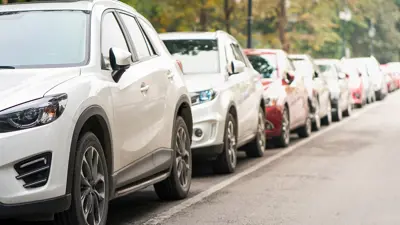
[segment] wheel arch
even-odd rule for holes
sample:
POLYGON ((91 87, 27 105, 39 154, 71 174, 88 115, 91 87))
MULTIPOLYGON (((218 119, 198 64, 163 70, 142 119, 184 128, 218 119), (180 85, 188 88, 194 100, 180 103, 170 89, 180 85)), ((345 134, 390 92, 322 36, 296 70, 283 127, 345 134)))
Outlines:
MULTIPOLYGON (((82 134, 88 131, 93 132, 97 137, 102 145, 105 156, 106 156, 107 166, 109 170, 110 178, 113 170, 113 164, 112 137, 111 131, 108 118, 106 113, 101 107, 97 105, 93 105, 84 110, 77 120, 73 133, 71 143, 68 167, 67 183, 66 194, 70 194, 72 191, 73 179, 76 153, 77 149, 77 143, 82 134)), ((112 190, 113 186, 109 188, 112 190)))
POLYGON ((193 130, 193 118, 191 108, 190 99, 185 95, 184 95, 179 98, 175 111, 173 120, 174 119, 178 117, 176 116, 181 116, 184 120, 188 128, 190 135, 190 140, 192 140, 193 130))

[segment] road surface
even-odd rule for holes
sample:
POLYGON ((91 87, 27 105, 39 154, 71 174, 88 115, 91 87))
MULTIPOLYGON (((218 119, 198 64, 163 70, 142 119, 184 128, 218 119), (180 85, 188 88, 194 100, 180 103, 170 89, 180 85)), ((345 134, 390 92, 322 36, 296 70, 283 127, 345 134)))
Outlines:
MULTIPOLYGON (((142 191, 125 198, 112 202, 108 225, 157 225, 274 225, 374 225, 400 225, 400 149, 397 143, 400 138, 400 92, 396 92, 381 102, 375 103, 357 111, 351 117, 321 130, 308 139, 296 140, 289 148, 269 150, 266 156, 260 159, 248 159, 244 157, 239 161, 237 173, 227 176, 213 175, 209 167, 202 165, 196 166, 190 197, 186 200, 175 202, 160 202, 150 187, 142 191)), ((8 221, 0 221, 1 225, 14 225, 19 223, 8 221)))

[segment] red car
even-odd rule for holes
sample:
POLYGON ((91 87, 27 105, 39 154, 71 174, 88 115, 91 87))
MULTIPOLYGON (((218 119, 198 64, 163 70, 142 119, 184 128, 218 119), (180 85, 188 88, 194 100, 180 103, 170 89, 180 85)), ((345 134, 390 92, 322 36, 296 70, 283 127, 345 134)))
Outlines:
POLYGON ((363 77, 364 76, 362 72, 358 70, 358 68, 350 62, 346 60, 342 60, 341 63, 340 67, 341 71, 345 74, 348 79, 349 83, 349 88, 351 92, 352 100, 353 105, 360 107, 364 106, 367 102, 368 96, 368 92, 363 77))
POLYGON ((300 137, 307 137, 311 134, 312 124, 309 112, 308 97, 308 93, 304 85, 302 77, 294 74, 295 69, 291 61, 283 50, 257 49, 246 49, 245 52, 254 68, 263 76, 262 81, 265 89, 264 96, 266 100, 266 117, 267 121, 266 132, 268 138, 272 139, 274 144, 281 147, 285 147, 289 145, 291 132, 297 132, 300 137))
POLYGON ((389 63, 384 65, 384 71, 388 72, 392 78, 395 84, 395 90, 400 88, 400 63, 396 62, 391 62, 389 63))

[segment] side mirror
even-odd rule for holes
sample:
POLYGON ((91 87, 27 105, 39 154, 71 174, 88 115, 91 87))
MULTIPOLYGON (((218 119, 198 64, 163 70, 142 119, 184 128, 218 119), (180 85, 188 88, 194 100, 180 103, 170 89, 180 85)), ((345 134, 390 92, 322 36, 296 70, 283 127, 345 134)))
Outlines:
POLYGON ((293 82, 295 78, 295 77, 293 73, 294 72, 287 72, 284 79, 283 78, 284 83, 289 84, 293 82))
POLYGON ((132 54, 129 52, 125 50, 117 48, 110 48, 109 52, 110 60, 110 64, 113 71, 117 71, 124 70, 128 69, 132 63, 132 54))
POLYGON ((347 74, 343 73, 344 72, 340 72, 339 71, 338 76, 339 79, 343 79, 347 78, 347 74))
POLYGON ((237 74, 243 72, 244 72, 246 65, 242 62, 238 60, 232 60, 227 66, 227 68, 229 75, 237 74))
POLYGON ((314 74, 314 78, 318 78, 319 77, 319 73, 315 71, 314 74))

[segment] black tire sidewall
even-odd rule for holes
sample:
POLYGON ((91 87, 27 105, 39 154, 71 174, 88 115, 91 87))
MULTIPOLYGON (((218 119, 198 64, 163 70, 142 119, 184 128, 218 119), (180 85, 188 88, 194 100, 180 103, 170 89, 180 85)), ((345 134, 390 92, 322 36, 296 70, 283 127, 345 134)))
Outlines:
POLYGON ((228 166, 230 171, 234 171, 236 167, 237 163, 237 138, 238 140, 237 133, 238 135, 237 129, 237 125, 235 120, 232 114, 229 113, 227 117, 227 120, 225 125, 224 138, 224 151, 223 153, 228 166), (232 165, 232 163, 230 159, 229 153, 227 148, 229 147, 227 146, 228 140, 228 134, 227 129, 228 131, 228 125, 230 121, 233 123, 234 130, 236 142, 235 149, 236 162, 235 165, 232 165))
POLYGON ((77 151, 75 160, 73 181, 72 196, 71 208, 76 217, 75 216, 76 221, 76 225, 85 225, 86 222, 83 216, 81 207, 80 190, 80 175, 81 165, 84 155, 86 149, 91 146, 95 147, 98 151, 100 159, 105 166, 104 171, 105 187, 107 191, 105 193, 105 210, 104 215, 100 224, 101 225, 105 225, 107 220, 108 210, 109 206, 108 204, 110 193, 110 182, 109 174, 105 157, 103 149, 100 142, 96 136, 90 132, 86 132, 79 140, 77 146, 77 151))
POLYGON ((174 183, 174 186, 180 197, 186 196, 189 192, 191 184, 192 174, 192 168, 193 164, 191 148, 191 138, 186 124, 183 118, 179 116, 178 116, 175 122, 174 128, 174 132, 172 137, 173 160, 172 164, 171 173, 170 175, 174 183), (187 136, 186 140, 189 147, 188 146, 187 152, 188 150, 190 155, 189 158, 190 165, 187 190, 184 189, 181 185, 177 174, 176 165, 176 158, 177 150, 175 149, 175 145, 177 137, 177 131, 181 126, 184 130, 187 136))

